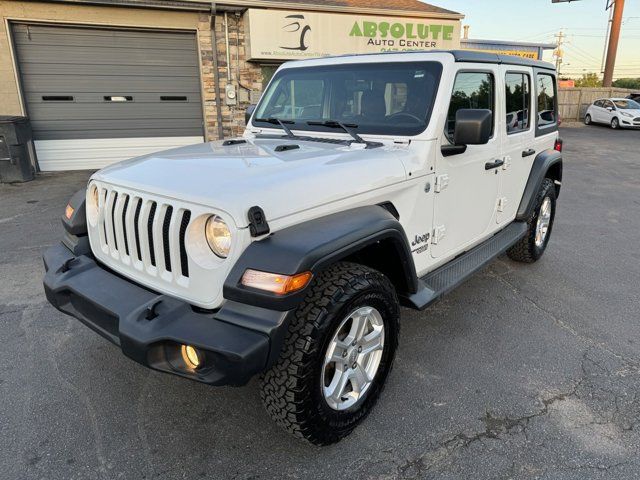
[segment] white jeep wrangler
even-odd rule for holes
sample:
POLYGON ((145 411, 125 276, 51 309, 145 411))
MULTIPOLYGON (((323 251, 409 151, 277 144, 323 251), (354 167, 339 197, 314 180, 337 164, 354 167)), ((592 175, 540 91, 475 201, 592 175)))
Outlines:
POLYGON ((337 57, 287 63, 278 70, 252 114, 243 137, 162 152, 116 164, 93 174, 86 189, 72 197, 63 217, 64 241, 45 253, 45 291, 51 304, 76 318, 121 348, 124 354, 145 366, 213 385, 241 385, 261 373, 263 401, 269 414, 286 430, 315 444, 330 444, 348 435, 373 407, 390 372, 398 342, 400 305, 422 310, 501 253, 521 262, 534 262, 544 254, 551 233, 562 174, 561 143, 558 137, 555 72, 551 64, 514 57, 464 51, 444 51, 337 57))

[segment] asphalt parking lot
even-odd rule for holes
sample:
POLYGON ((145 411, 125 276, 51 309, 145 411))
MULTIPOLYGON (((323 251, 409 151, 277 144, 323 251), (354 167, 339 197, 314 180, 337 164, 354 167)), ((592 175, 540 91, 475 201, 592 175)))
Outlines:
POLYGON ((308 446, 280 431, 261 408, 257 380, 242 388, 213 388, 148 370, 123 357, 116 347, 49 305, 43 295, 41 252, 61 236, 59 217, 69 196, 85 184, 89 172, 41 175, 30 184, 0 186, 0 479, 302 478, 567 479, 640 479, 640 193, 640 132, 580 126, 562 129, 565 146, 565 173, 552 240, 544 258, 535 265, 521 265, 502 257, 423 314, 404 310, 399 352, 385 392, 372 415, 349 438, 334 446, 322 448, 308 446))

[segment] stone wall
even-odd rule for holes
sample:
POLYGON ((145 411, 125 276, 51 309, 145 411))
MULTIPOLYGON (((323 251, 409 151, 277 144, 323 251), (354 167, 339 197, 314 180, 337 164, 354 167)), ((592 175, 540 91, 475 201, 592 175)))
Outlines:
POLYGON ((198 26, 198 34, 201 62, 205 127, 208 141, 218 139, 218 128, 215 91, 215 73, 219 77, 223 124, 224 138, 240 135, 244 129, 244 113, 247 107, 251 103, 252 91, 254 97, 262 91, 262 74, 260 65, 246 61, 246 44, 244 24, 244 17, 231 14, 227 15, 229 43, 230 66, 227 65, 227 58, 225 32, 225 17, 222 13, 216 16, 215 22, 218 62, 218 72, 215 71, 212 53, 212 39, 208 14, 200 14, 198 26), (237 97, 237 105, 228 105, 226 101, 225 88, 228 82, 228 72, 231 77, 231 83, 235 85, 237 97))

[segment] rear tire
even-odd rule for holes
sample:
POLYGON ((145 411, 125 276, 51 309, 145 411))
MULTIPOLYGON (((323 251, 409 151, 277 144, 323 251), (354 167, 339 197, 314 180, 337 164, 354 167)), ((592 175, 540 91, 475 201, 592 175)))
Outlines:
POLYGON ((527 223, 528 227, 526 235, 507 251, 508 257, 515 261, 527 263, 532 263, 540 259, 547 247, 551 233, 555 216, 556 204, 556 191, 554 181, 546 177, 542 183, 537 196, 534 212, 532 216, 527 223))
POLYGON ((587 114, 585 117, 584 121, 585 125, 591 125, 592 121, 592 119, 590 114, 587 114))
POLYGON ((283 349, 277 363, 262 376, 261 396, 267 411, 276 423, 293 435, 318 445, 332 444, 347 436, 371 411, 383 389, 387 375, 391 369, 398 341, 399 323, 399 305, 394 287, 384 275, 373 269, 355 263, 341 262, 330 267, 313 280, 305 300, 292 315, 283 349), (375 311, 376 322, 364 320, 361 339, 357 341, 350 334, 358 329, 356 318, 372 319, 375 311), (374 344, 373 339, 381 335, 381 344, 374 344))
POLYGON ((616 117, 615 117, 611 120, 611 124, 610 125, 612 129, 619 129, 620 125, 619 123, 619 119, 616 117))

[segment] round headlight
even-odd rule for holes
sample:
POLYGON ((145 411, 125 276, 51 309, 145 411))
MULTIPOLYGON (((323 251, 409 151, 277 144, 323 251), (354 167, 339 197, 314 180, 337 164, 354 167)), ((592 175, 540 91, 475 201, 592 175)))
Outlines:
POLYGON ((221 217, 214 215, 209 217, 205 226, 205 234, 207 242, 213 253, 222 258, 226 258, 228 256, 231 245, 231 233, 227 225, 221 217))
POLYGON ((99 192, 97 187, 94 183, 89 186, 89 189, 86 201, 86 211, 87 219, 92 226, 96 225, 98 219, 99 205, 99 192))

